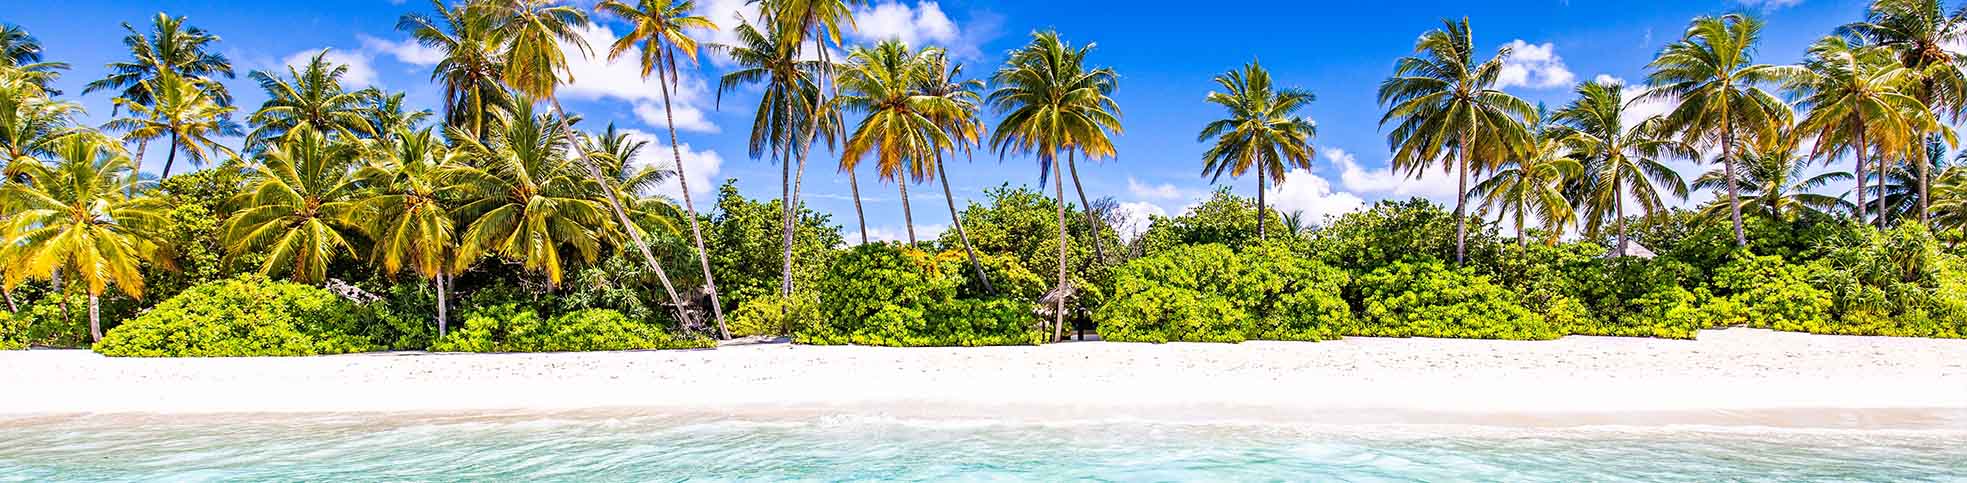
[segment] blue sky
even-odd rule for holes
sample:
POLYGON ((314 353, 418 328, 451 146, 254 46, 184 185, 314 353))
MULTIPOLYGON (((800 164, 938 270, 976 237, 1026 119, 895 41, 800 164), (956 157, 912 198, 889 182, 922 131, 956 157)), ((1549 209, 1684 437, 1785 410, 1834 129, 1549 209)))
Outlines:
MULTIPOLYGON (((966 62, 972 75, 985 75, 1036 29, 1057 29, 1072 43, 1097 42, 1091 62, 1115 68, 1123 76, 1116 97, 1123 109, 1126 132, 1117 138, 1119 158, 1081 166, 1089 197, 1115 197, 1137 215, 1178 213, 1213 189, 1199 173, 1203 145, 1193 138, 1203 123, 1221 114, 1203 101, 1213 76, 1259 58, 1280 82, 1309 89, 1319 97, 1307 112, 1320 126, 1314 170, 1295 172, 1270 194, 1282 208, 1318 215, 1340 213, 1380 199, 1416 196, 1452 200, 1453 180, 1442 175, 1408 179, 1390 172, 1373 89, 1421 32, 1438 27, 1443 17, 1471 17, 1477 42, 1488 49, 1514 44, 1518 76, 1508 89, 1530 100, 1560 105, 1568 100, 1572 84, 1607 76, 1637 82, 1652 54, 1697 15, 1744 11, 1762 16, 1768 23, 1760 53, 1763 63, 1795 63, 1808 43, 1862 14, 1863 0, 1662 0, 1650 2, 1581 0, 1316 2, 1263 0, 1207 3, 1131 0, 1073 1, 881 0, 860 10, 855 42, 892 38, 948 47, 966 62)), ((331 58, 351 65, 351 81, 406 93, 419 108, 437 108, 437 88, 428 82, 430 57, 393 28, 400 14, 430 11, 428 0, 328 0, 300 2, 221 0, 71 0, 13 5, 0 21, 23 25, 43 41, 49 57, 75 65, 59 84, 71 99, 104 71, 103 64, 123 58, 121 21, 147 31, 150 16, 162 10, 222 36, 220 48, 242 73, 228 84, 247 112, 265 99, 244 72, 282 67, 328 47, 331 58)), ((756 97, 752 92, 729 93, 714 106, 714 80, 726 67, 708 57, 685 74, 683 91, 677 94, 680 133, 699 208, 708 209, 715 184, 734 177, 748 197, 778 196, 778 166, 748 157, 743 143, 756 97)), ((592 129, 611 121, 665 142, 655 84, 638 80, 634 66, 593 58, 576 65, 576 82, 562 93, 568 109, 585 114, 592 129)), ((1002 183, 1036 185, 1038 172, 1030 158, 986 156, 949 165, 959 205, 1002 183)), ((816 158, 808 167, 807 201, 851 232, 854 216, 845 177, 832 169, 833 160, 816 158)), ((899 237, 903 219, 894 184, 877 184, 865 170, 860 178, 871 230, 881 238, 899 237)), ((932 184, 910 190, 919 234, 931 237, 949 223, 939 188, 932 184)), ((701 12, 729 29, 745 0, 699 0, 701 12)), ((81 96, 94 124, 108 119, 108 94, 81 96)), ((605 18, 588 38, 602 46, 625 26, 605 18)), ((1255 181, 1223 179, 1241 194, 1254 194, 1255 181)), ((1690 180, 1703 169, 1681 161, 1682 175, 1690 180)), ((146 169, 161 168, 162 153, 151 153, 146 169)), ((1688 204, 1712 197, 1698 193, 1688 204)), ((667 158, 667 148, 649 153, 667 158)))

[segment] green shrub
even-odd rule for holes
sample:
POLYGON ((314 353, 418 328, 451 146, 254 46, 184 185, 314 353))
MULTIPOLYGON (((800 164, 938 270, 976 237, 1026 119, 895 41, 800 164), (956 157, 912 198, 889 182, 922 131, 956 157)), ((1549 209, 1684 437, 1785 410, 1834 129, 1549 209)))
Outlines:
POLYGON ((363 310, 325 290, 305 285, 270 281, 256 276, 199 284, 167 300, 142 315, 110 330, 93 349, 103 355, 123 357, 186 357, 293 356, 348 353, 376 350, 381 348, 365 337, 354 334, 367 317, 363 310))
MULTIPOLYGON (((1558 325, 1568 333, 1581 335, 1693 339, 1705 322, 1700 310, 1702 297, 1682 285, 1691 279, 1692 268, 1686 264, 1671 260, 1620 257, 1608 260, 1600 258, 1591 263, 1574 266, 1572 272, 1579 300, 1587 309, 1587 317, 1568 326, 1558 325)), ((1547 315, 1549 308, 1532 308, 1547 315)), ((1556 318, 1551 319, 1552 324, 1560 324, 1556 318)))
MULTIPOLYGON (((897 346, 964 346, 1032 344, 1044 341, 1031 301, 999 298, 984 300, 958 298, 959 287, 973 277, 961 251, 933 254, 893 243, 862 244, 839 255, 825 275, 813 288, 819 304, 814 323, 794 324, 794 342, 813 344, 851 344, 897 346)), ((1009 284, 1004 291, 1017 290, 1019 276, 1011 269, 1004 278, 1009 284)))
POLYGON ((71 294, 66 297, 70 308, 65 312, 61 306, 62 298, 50 294, 20 308, 19 312, 6 314, 7 320, 0 323, 0 346, 22 348, 39 346, 44 347, 87 347, 89 343, 87 320, 87 297, 80 294, 71 294))
POLYGON ((1709 327, 1745 326, 1788 331, 1814 332, 1812 328, 1829 325, 1832 295, 1810 284, 1815 277, 1807 266, 1786 264, 1780 256, 1756 256, 1737 253, 1732 261, 1718 269, 1714 275, 1715 296, 1711 297, 1701 309, 1709 327))
POLYGON ((1137 259, 1115 270, 1114 297, 1095 314, 1103 340, 1139 342, 1239 342, 1245 340, 1323 340, 1335 338, 1334 326, 1350 321, 1350 308, 1339 293, 1347 281, 1346 274, 1300 255, 1283 244, 1273 243, 1252 247, 1238 254, 1219 244, 1189 245, 1169 248, 1156 255, 1137 259))
POLYGON ((714 346, 713 342, 701 338, 676 336, 652 324, 631 320, 619 312, 608 309, 584 309, 544 319, 537 311, 512 304, 505 304, 470 311, 465 318, 464 328, 447 335, 431 347, 435 352, 571 352, 701 348, 714 346))
POLYGON ((1427 337, 1532 340, 1554 339, 1564 335, 1559 329, 1551 326, 1541 315, 1533 313, 1518 303, 1516 295, 1489 281, 1487 277, 1472 275, 1468 269, 1451 269, 1438 260, 1425 259, 1399 262, 1372 272, 1359 279, 1358 286, 1363 298, 1364 309, 1358 322, 1344 327, 1343 335, 1391 337, 1427 337))
POLYGON ((800 291, 789 298, 774 294, 753 298, 729 315, 731 334, 736 337, 790 335, 803 325, 813 323, 819 316, 817 299, 809 292, 800 291))

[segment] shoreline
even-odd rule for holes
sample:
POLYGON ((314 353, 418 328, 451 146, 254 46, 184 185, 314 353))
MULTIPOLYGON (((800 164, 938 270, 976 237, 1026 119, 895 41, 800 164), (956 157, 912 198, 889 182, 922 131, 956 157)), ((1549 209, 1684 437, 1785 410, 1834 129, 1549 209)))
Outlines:
POLYGON ((0 398, 0 417, 102 414, 581 412, 624 414, 659 412, 771 418, 850 414, 935 419, 988 419, 1038 421, 1130 418, 1163 421, 1282 421, 1351 424, 1468 424, 1513 426, 1698 425, 1836 428, 1967 429, 1967 341, 1814 335, 1733 329, 1703 332, 1697 341, 1594 337, 1529 342, 1476 340, 1355 338, 1317 343, 1147 344, 1080 342, 1031 347, 931 348, 827 347, 763 344, 704 350, 595 353, 491 354, 382 353, 298 358, 182 359, 114 359, 79 350, 0 351, 0 385, 13 394, 0 398))

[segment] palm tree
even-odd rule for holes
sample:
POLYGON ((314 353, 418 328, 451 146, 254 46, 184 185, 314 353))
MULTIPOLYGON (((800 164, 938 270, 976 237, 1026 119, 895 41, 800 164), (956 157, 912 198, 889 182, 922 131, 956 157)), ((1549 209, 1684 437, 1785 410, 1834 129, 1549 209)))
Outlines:
POLYGON ((1944 157, 1935 152, 1933 156, 1921 156, 1921 161, 1892 162, 1882 167, 1872 194, 1880 203, 1875 216, 1885 219, 1880 221, 1889 224, 1897 223, 1909 219, 1919 219, 1921 207, 1929 205, 1923 197, 1920 190, 1918 172, 1923 171, 1931 172, 1944 170, 1947 166, 1944 157))
MULTIPOLYGON (((85 84, 83 95, 99 91, 112 90, 120 91, 117 96, 138 104, 151 105, 151 93, 143 87, 143 83, 167 73, 192 78, 209 79, 215 76, 234 77, 232 64, 224 55, 210 51, 220 38, 201 29, 186 25, 184 17, 171 17, 163 13, 154 16, 152 30, 148 35, 139 32, 128 23, 121 24, 128 34, 121 40, 131 55, 129 60, 107 64, 109 72, 104 78, 85 84)), ((222 105, 230 105, 231 99, 222 84, 213 83, 211 96, 222 105)))
POLYGON ((168 153, 161 177, 168 178, 178 153, 183 152, 194 167, 203 165, 210 156, 216 154, 235 156, 234 150, 221 144, 215 136, 240 136, 243 130, 229 118, 237 108, 220 104, 211 94, 205 82, 168 73, 143 83, 153 102, 148 105, 136 103, 124 98, 117 98, 116 104, 128 110, 129 117, 115 119, 104 125, 102 129, 125 132, 124 138, 144 144, 169 136, 168 153))
POLYGON ((446 334, 448 323, 448 277, 459 272, 451 261, 456 250, 457 231, 446 194, 445 170, 452 169, 452 155, 432 129, 412 130, 400 125, 388 138, 386 154, 376 163, 362 168, 356 175, 371 191, 353 206, 350 218, 372 242, 370 260, 391 281, 406 270, 433 282, 437 292, 437 319, 439 336, 446 334))
POLYGON ((674 162, 673 166, 698 259, 715 316, 719 323, 721 333, 728 338, 728 330, 724 329, 721 301, 711 269, 698 218, 692 199, 674 123, 669 86, 679 79, 675 58, 682 56, 695 63, 699 44, 685 31, 694 29, 717 30, 717 25, 707 18, 690 14, 696 7, 695 0, 639 0, 637 5, 631 6, 619 0, 607 0, 596 6, 596 11, 608 13, 629 21, 634 27, 629 33, 620 37, 610 48, 608 57, 611 61, 641 45, 639 62, 645 79, 653 72, 657 73, 663 101, 666 125, 674 162))
POLYGON ((1030 43, 1011 54, 1006 64, 992 76, 996 87, 985 100, 1003 115, 990 137, 992 148, 1002 156, 1013 153, 1037 155, 1042 174, 1049 170, 1052 177, 1061 179, 1056 191, 1059 257, 1054 328, 1054 340, 1063 336, 1065 305, 1069 289, 1066 281, 1067 245, 1070 240, 1066 230, 1063 176, 1056 159, 1061 152, 1077 148, 1091 154, 1113 152, 1109 135, 1122 131, 1117 106, 1110 96, 1117 82, 1117 73, 1107 68, 1088 69, 1084 64, 1086 56, 1094 46, 1074 47, 1060 39, 1055 31, 1034 32, 1030 43))
POLYGON ((377 139, 389 139, 418 131, 422 124, 433 114, 429 109, 410 111, 405 105, 406 92, 387 93, 374 89, 366 89, 357 92, 364 96, 364 106, 361 110, 377 139))
POLYGON ((838 97, 840 88, 837 83, 828 86, 834 75, 835 66, 831 60, 828 45, 844 47, 840 33, 840 27, 855 28, 851 7, 866 3, 861 0, 765 0, 760 11, 764 21, 776 24, 774 29, 780 37, 777 41, 794 47, 796 53, 810 41, 815 46, 820 68, 816 73, 813 108, 802 127, 804 133, 794 146, 798 160, 792 178, 791 195, 786 201, 782 227, 783 237, 782 296, 790 297, 792 293, 792 256, 797 214, 801 205, 801 191, 805 163, 815 141, 830 128, 842 128, 845 122, 832 117, 839 113, 827 107, 833 105, 827 95, 838 97))
MULTIPOLYGON (((1775 66, 1754 63, 1754 50, 1762 25, 1759 20, 1742 14, 1731 14, 1718 17, 1705 16, 1694 19, 1682 39, 1665 46, 1648 66, 1654 70, 1646 78, 1651 90, 1641 98, 1674 102, 1676 106, 1665 116, 1660 128, 1679 135, 1685 144, 1696 146, 1718 146, 1721 151, 1719 162, 1729 178, 1733 178, 1735 153, 1741 138, 1763 144, 1771 142, 1788 117, 1786 105, 1760 87, 1775 80, 1775 66)), ((1745 246, 1747 242, 1741 219, 1738 186, 1729 183, 1727 197, 1737 246, 1745 246)))
POLYGON ((1274 88, 1269 74, 1258 62, 1252 61, 1239 71, 1233 70, 1215 77, 1215 82, 1227 92, 1210 92, 1205 99, 1225 109, 1229 117, 1208 123, 1197 137, 1198 142, 1216 138, 1215 143, 1204 155, 1203 173, 1214 183, 1226 172, 1237 178, 1254 168, 1258 179, 1257 232, 1260 240, 1265 239, 1265 180, 1283 183, 1286 169, 1310 169, 1315 152, 1311 142, 1318 132, 1314 122, 1297 114, 1316 98, 1311 92, 1291 87, 1274 88))
POLYGON ((1540 112, 1538 125, 1533 127, 1535 142, 1526 153, 1500 165, 1495 173, 1475 186, 1468 197, 1482 200, 1481 212, 1496 210, 1498 222, 1513 214, 1518 247, 1528 247, 1524 228, 1532 215, 1547 233, 1547 242, 1554 243, 1566 226, 1576 218, 1574 208, 1563 192, 1566 183, 1582 175, 1585 168, 1567 147, 1562 130, 1544 126, 1540 112))
POLYGON ((930 51, 918 54, 899 41, 890 39, 870 48, 856 48, 849 52, 847 65, 839 81, 844 92, 835 99, 844 111, 864 113, 866 117, 847 135, 842 160, 842 170, 853 171, 863 157, 872 152, 876 154, 876 169, 880 179, 895 181, 899 187, 909 244, 916 244, 906 186, 932 176, 934 159, 941 150, 955 145, 936 120, 956 116, 959 108, 947 99, 923 95, 915 89, 927 80, 929 64, 922 57, 930 51))
MULTIPOLYGON (((765 23, 767 31, 763 32, 746 21, 733 30, 738 40, 735 45, 713 44, 706 47, 728 56, 737 68, 720 77, 716 102, 720 104, 723 93, 745 85, 763 83, 759 104, 755 111, 748 140, 749 156, 754 159, 768 156, 782 164, 782 202, 791 199, 791 157, 797 137, 808 116, 816 110, 819 94, 816 78, 822 71, 819 61, 802 59, 799 46, 780 42, 775 23, 765 23)), ((856 176, 850 171, 850 183, 858 214, 860 206, 856 176)), ((867 242, 865 218, 858 217, 863 244, 867 242)), ((792 205, 781 203, 786 216, 790 216, 792 205)))
POLYGON ((52 89, 52 83, 60 77, 60 71, 70 69, 69 63, 44 61, 42 46, 38 40, 18 25, 0 23, 0 71, 11 71, 16 72, 50 95, 61 95, 60 91, 52 89))
POLYGON ((650 142, 634 138, 620 131, 611 122, 602 133, 587 138, 583 150, 599 162, 607 184, 623 202, 637 228, 650 235, 648 227, 659 227, 661 235, 679 238, 685 233, 681 227, 684 216, 682 210, 660 196, 642 196, 678 174, 674 168, 661 163, 637 167, 634 160, 641 159, 641 151, 648 148, 650 142))
MULTIPOLYGON (((1967 10, 1946 11, 1939 0, 1875 0, 1866 12, 1866 20, 1841 27, 1841 31, 1860 35, 1893 52, 1901 65, 1911 70, 1915 79, 1911 88, 1912 93, 1936 118, 1943 112, 1956 122, 1967 109, 1967 74, 1961 70, 1967 66, 1967 59, 1950 48, 1967 38, 1967 10)), ((1930 185, 1930 166, 1925 163, 1911 163, 1918 166, 1918 214, 1922 224, 1930 221, 1927 191, 1930 185)))
MULTIPOLYGON (((1738 159, 1735 182, 1743 195, 1742 208, 1746 216, 1762 216, 1779 220, 1794 220, 1806 213, 1827 215, 1849 211, 1853 205, 1835 197, 1813 192, 1834 182, 1847 180, 1853 176, 1848 172, 1837 171, 1810 175, 1813 166, 1798 151, 1798 135, 1792 130, 1785 130, 1777 143, 1758 149, 1744 149, 1738 159)), ((1726 170, 1714 169, 1700 176, 1690 187, 1697 190, 1721 190, 1728 179, 1726 170)), ((1699 213, 1702 218, 1717 220, 1726 215, 1727 205, 1717 202, 1707 206, 1699 213)))
POLYGON ((596 194, 613 192, 576 172, 584 161, 568 152, 570 146, 561 142, 563 122, 548 116, 534 116, 530 105, 520 104, 515 112, 498 116, 485 142, 456 139, 465 161, 446 172, 461 203, 453 212, 459 220, 469 220, 461 235, 455 269, 462 269, 487 253, 522 264, 528 270, 545 274, 550 284, 557 286, 563 279, 562 248, 570 248, 590 262, 597 257, 603 240, 611 229, 605 204, 595 201, 596 194))
POLYGON ((1379 103, 1389 107, 1380 122, 1382 128, 1392 121, 1397 124, 1387 137, 1393 154, 1392 167, 1414 173, 1437 164, 1458 174, 1456 205, 1457 231, 1456 263, 1465 260, 1466 224, 1466 199, 1472 163, 1493 163, 1509 157, 1531 142, 1524 120, 1533 120, 1535 114, 1530 104, 1494 87, 1511 50, 1505 46, 1487 61, 1476 63, 1472 31, 1466 17, 1459 22, 1443 20, 1443 28, 1423 34, 1413 49, 1418 54, 1397 60, 1394 75, 1382 82, 1378 92, 1379 103))
POLYGON ((282 78, 265 71, 253 71, 248 76, 257 81, 269 99, 247 119, 255 127, 246 137, 247 150, 261 149, 265 144, 282 139, 290 132, 302 129, 333 136, 340 140, 351 140, 365 136, 372 137, 378 134, 369 119, 369 104, 366 99, 377 94, 367 91, 346 91, 340 83, 348 71, 348 66, 335 64, 324 58, 328 51, 323 50, 312 57, 303 68, 287 67, 288 75, 282 78))
MULTIPOLYGON (((929 111, 928 116, 953 144, 947 149, 952 157, 959 148, 968 156, 980 145, 984 127, 979 115, 983 82, 977 79, 963 79, 963 64, 952 62, 946 50, 932 48, 923 56, 925 76, 916 89, 920 96, 936 99, 938 103, 946 103, 951 108, 929 111)), ((969 238, 956 207, 945 166, 944 150, 938 148, 933 158, 936 170, 935 175, 940 181, 945 194, 946 204, 951 214, 953 226, 957 232, 974 271, 986 292, 995 292, 969 238)))
POLYGON ((90 134, 90 131, 73 125, 74 118, 82 113, 82 106, 73 102, 48 99, 45 91, 32 81, 18 77, 0 76, 0 161, 6 164, 0 167, 0 183, 14 182, 21 178, 23 169, 39 164, 41 158, 53 156, 61 141, 67 138, 90 134))
POLYGON ((468 5, 449 7, 441 0, 432 0, 432 5, 439 14, 437 19, 414 13, 403 15, 396 28, 409 34, 423 46, 438 51, 443 57, 433 68, 431 78, 443 87, 444 125, 462 129, 475 138, 482 138, 486 122, 494 112, 510 110, 513 101, 500 80, 505 67, 496 49, 493 26, 488 16, 470 14, 468 5))
POLYGON ((1312 222, 1306 219, 1306 214, 1301 210, 1293 210, 1282 214, 1282 220, 1284 227, 1288 233, 1295 237, 1304 235, 1311 227, 1312 222))
POLYGON ((1692 158, 1697 155, 1689 145, 1670 139, 1663 129, 1664 120, 1657 116, 1645 118, 1632 125, 1626 123, 1632 103, 1623 96, 1623 84, 1590 82, 1577 86, 1578 98, 1554 114, 1555 121, 1563 126, 1562 133, 1568 148, 1583 158, 1582 174, 1574 179, 1568 189, 1583 212, 1587 232, 1597 233, 1607 217, 1614 221, 1619 256, 1629 253, 1629 241, 1626 228, 1627 200, 1635 201, 1643 216, 1649 217, 1665 209, 1660 188, 1678 198, 1686 198, 1689 189, 1678 173, 1662 162, 1669 158, 1692 158))
POLYGON ((264 152, 253 181, 230 202, 239 209, 226 220, 220 231, 227 254, 234 259, 246 253, 263 253, 267 255, 258 270, 269 277, 284 274, 299 283, 320 283, 326 281, 328 265, 339 257, 356 255, 350 238, 359 231, 352 216, 358 203, 359 180, 353 171, 359 164, 358 151, 354 144, 332 140, 319 131, 304 126, 291 132, 264 152))
MULTIPOLYGON (((580 146, 556 95, 559 85, 572 81, 572 72, 560 43, 571 44, 584 56, 590 48, 577 30, 590 24, 587 16, 578 8, 558 4, 556 0, 485 0, 470 4, 467 13, 487 17, 504 68, 500 75, 507 86, 534 102, 548 101, 555 111, 552 120, 560 125, 555 128, 530 130, 555 134, 561 137, 560 141, 541 139, 537 141, 561 145, 551 150, 562 152, 580 146)), ((639 230, 625 229, 630 241, 664 284, 682 326, 689 327, 693 324, 686 307, 639 230)), ((552 256, 550 260, 528 260, 528 269, 548 269, 555 284, 561 279, 557 255, 536 244, 525 251, 552 256)), ((609 208, 623 227, 634 225, 632 220, 613 190, 601 189, 609 208)), ((574 162, 586 171, 591 183, 605 186, 605 177, 587 156, 574 156, 574 162)), ((532 124, 533 111, 516 103, 511 119, 524 121, 516 124, 532 124)), ((715 307, 720 336, 728 338, 728 329, 721 316, 721 307, 715 307)), ((578 236, 568 240, 564 235, 562 241, 585 246, 578 236)), ((509 138, 515 123, 509 122, 505 129, 509 138)), ((506 251, 521 250, 520 246, 504 245, 506 251)), ((519 239, 507 239, 507 243, 519 243, 519 239)))
POLYGON ((161 222, 160 205, 152 200, 126 198, 134 164, 117 146, 100 138, 78 137, 64 139, 55 150, 58 163, 41 172, 34 184, 10 183, 0 188, 0 199, 11 211, 4 225, 5 244, 0 246, 0 261, 4 261, 5 286, 10 290, 29 277, 54 281, 65 274, 85 284, 89 297, 90 334, 94 341, 102 338, 99 310, 101 296, 111 284, 133 298, 141 299, 144 283, 140 265, 147 262, 161 268, 174 269, 171 252, 148 233, 161 222))
MULTIPOLYGON (((1848 150, 1856 160, 1856 217, 1865 220, 1865 200, 1868 163, 1865 157, 1875 153, 1889 157, 1922 151, 1921 134, 1934 131, 1935 123, 1930 111, 1909 92, 1917 79, 1914 72, 1899 63, 1889 50, 1877 46, 1857 45, 1844 37, 1830 36, 1813 44, 1803 65, 1779 69, 1785 85, 1798 99, 1797 108, 1810 110, 1795 128, 1816 142, 1813 157, 1837 157, 1848 150)), ((1883 229, 1885 220, 1881 215, 1878 226, 1883 229)), ((1880 199, 1879 210, 1885 209, 1880 199)))
POLYGON ((1960 230, 1961 239, 1967 240, 1967 164, 1963 164, 1960 159, 1956 159, 1954 164, 1943 169, 1935 179, 1931 194, 1934 198, 1931 204, 1934 222, 1938 229, 1960 230))

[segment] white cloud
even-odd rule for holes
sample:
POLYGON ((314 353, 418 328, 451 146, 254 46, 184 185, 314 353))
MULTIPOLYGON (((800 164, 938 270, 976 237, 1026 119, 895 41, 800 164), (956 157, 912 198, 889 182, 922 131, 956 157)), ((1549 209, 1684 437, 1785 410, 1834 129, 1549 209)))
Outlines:
POLYGON ((1143 183, 1130 176, 1128 180, 1128 191, 1137 198, 1168 200, 1194 197, 1192 194, 1169 183, 1154 185, 1143 183))
MULTIPOLYGON (((613 99, 631 102, 638 117, 651 126, 662 126, 664 121, 662 106, 662 87, 655 75, 645 79, 642 75, 639 48, 631 48, 611 63, 605 50, 616 40, 616 36, 606 25, 594 24, 581 30, 580 35, 591 49, 586 53, 564 41, 561 46, 568 59, 573 82, 564 87, 563 94, 570 98, 588 100, 613 99)), ((678 130, 711 133, 719 132, 717 127, 709 121, 697 104, 706 98, 706 84, 689 69, 681 69, 680 84, 670 90, 670 101, 676 114, 678 130)))
POLYGON ((361 34, 356 35, 365 50, 372 52, 385 53, 403 63, 421 66, 429 66, 437 64, 443 60, 444 54, 438 49, 427 47, 412 39, 404 39, 400 41, 392 41, 361 34))
POLYGON ((757 4, 749 0, 703 0, 692 13, 707 18, 720 28, 703 39, 707 43, 715 43, 728 45, 737 43, 736 27, 746 20, 756 23, 759 18, 757 4))
POLYGON ((1117 209, 1123 220, 1119 225, 1114 227, 1115 231, 1124 238, 1131 238, 1137 233, 1146 231, 1151 224, 1153 217, 1163 217, 1168 216, 1168 212, 1159 206, 1148 202, 1125 202, 1119 204, 1117 209))
POLYGON ((1452 204, 1457 197, 1455 174, 1436 168, 1423 169, 1414 173, 1419 176, 1393 172, 1389 167, 1368 169, 1358 164, 1354 155, 1338 148, 1326 148, 1322 154, 1340 170, 1340 180, 1343 187, 1349 192, 1374 194, 1383 197, 1407 197, 1420 196, 1445 204, 1452 204))
MULTIPOLYGON (((887 242, 891 241, 906 242, 908 238, 907 227, 902 225, 894 225, 890 226, 872 226, 868 227, 869 242, 887 242)), ((945 224, 921 224, 917 223, 914 228, 917 241, 931 241, 937 239, 949 227, 945 224)), ((858 244, 859 236, 849 237, 849 243, 858 244)))
MULTIPOLYGON (((377 85, 376 73, 370 64, 370 55, 360 51, 344 51, 329 49, 323 57, 326 62, 347 66, 347 70, 341 80, 344 88, 353 89, 377 85)), ((282 61, 282 65, 293 68, 297 71, 304 69, 315 55, 322 54, 322 50, 307 50, 292 54, 282 61)))
POLYGON ((1532 44, 1518 38, 1507 45, 1513 52, 1505 61, 1498 78, 1497 87, 1502 88, 1521 86, 1536 89, 1567 87, 1575 80, 1575 76, 1564 63, 1561 57, 1556 54, 1552 43, 1532 44))
MULTIPOLYGON (((1295 168, 1285 172, 1285 181, 1266 190, 1268 199, 1280 213, 1302 212, 1308 221, 1321 221, 1331 217, 1361 209, 1366 204, 1362 198, 1350 192, 1334 191, 1328 181, 1310 171, 1295 168)), ((1339 150, 1331 149, 1327 153, 1339 150)))
POLYGON ((898 39, 912 46, 933 45, 946 45, 960 38, 956 25, 946 16, 937 2, 920 2, 914 7, 892 1, 883 1, 876 4, 859 8, 855 12, 855 23, 858 29, 852 36, 861 39, 871 41, 898 39))
MULTIPOLYGON (((691 193, 701 208, 704 198, 713 189, 717 177, 721 171, 722 159, 715 151, 708 150, 698 151, 685 142, 681 147, 681 154, 691 193)), ((622 133, 634 140, 649 142, 631 162, 638 166, 673 166, 676 155, 667 144, 660 141, 656 135, 636 129, 621 129, 622 133)), ((653 193, 679 200, 682 192, 679 184, 673 178, 655 186, 653 193)))

